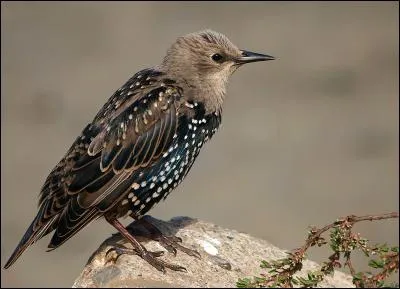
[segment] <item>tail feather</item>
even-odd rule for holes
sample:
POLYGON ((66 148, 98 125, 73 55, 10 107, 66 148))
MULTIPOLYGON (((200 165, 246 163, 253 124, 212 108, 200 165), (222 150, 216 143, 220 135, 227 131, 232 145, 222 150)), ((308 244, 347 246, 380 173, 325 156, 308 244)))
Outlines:
POLYGON ((29 227, 20 241, 18 245, 9 259, 3 268, 7 269, 12 265, 15 263, 15 262, 28 247, 53 230, 49 230, 52 225, 57 218, 53 217, 47 221, 47 223, 42 226, 37 230, 36 231, 34 230, 37 219, 35 218, 29 227))

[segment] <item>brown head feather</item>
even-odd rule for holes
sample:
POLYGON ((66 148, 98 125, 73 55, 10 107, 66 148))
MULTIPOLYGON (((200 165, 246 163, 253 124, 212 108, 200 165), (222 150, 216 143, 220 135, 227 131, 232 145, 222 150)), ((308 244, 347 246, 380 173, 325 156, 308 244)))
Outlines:
POLYGON ((241 52, 227 37, 220 33, 210 30, 206 30, 195 33, 192 33, 178 38, 174 44, 168 49, 167 54, 158 69, 167 73, 171 77, 178 80, 180 85, 193 96, 193 100, 204 102, 207 110, 212 111, 220 110, 222 104, 225 97, 227 83, 229 76, 238 68, 234 60, 241 56, 241 52), (216 54, 222 55, 222 61, 215 61, 212 57, 216 54))

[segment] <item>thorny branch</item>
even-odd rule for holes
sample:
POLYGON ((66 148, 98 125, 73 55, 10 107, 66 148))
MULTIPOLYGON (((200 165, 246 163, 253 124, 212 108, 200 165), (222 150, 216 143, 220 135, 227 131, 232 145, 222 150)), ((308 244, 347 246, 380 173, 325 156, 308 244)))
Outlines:
POLYGON ((385 214, 377 215, 369 215, 357 217, 358 216, 352 215, 348 216, 342 219, 340 219, 318 230, 312 229, 311 234, 308 238, 306 242, 301 248, 297 249, 299 253, 304 256, 305 251, 317 241, 323 233, 331 229, 336 226, 341 226, 349 228, 352 228, 355 223, 368 220, 370 221, 388 219, 395 218, 399 218, 399 213, 395 212, 385 214))
POLYGON ((353 283, 358 287, 372 287, 383 286, 384 279, 399 268, 399 256, 398 247, 394 247, 395 251, 388 253, 388 249, 385 245, 380 247, 371 247, 367 245, 367 240, 360 238, 360 234, 354 234, 351 230, 355 223, 363 221, 372 221, 396 218, 399 218, 399 212, 386 213, 388 214, 359 216, 352 215, 339 219, 332 223, 320 229, 313 227, 309 232, 308 238, 303 246, 296 249, 289 253, 289 257, 287 258, 269 262, 263 260, 261 267, 269 269, 270 277, 262 273, 261 278, 256 277, 254 282, 247 278, 240 279, 237 284, 238 287, 278 287, 290 288, 294 285, 300 285, 303 287, 313 287, 323 280, 325 275, 333 273, 334 269, 343 267, 339 260, 343 253, 345 259, 344 266, 348 267, 353 278, 353 283), (308 278, 298 277, 294 278, 293 275, 302 269, 302 262, 308 249, 313 246, 321 246, 327 243, 321 235, 332 229, 330 243, 331 247, 334 252, 329 258, 329 262, 324 262, 320 271, 312 272, 308 273, 308 278), (375 275, 369 276, 363 273, 357 273, 351 261, 351 252, 356 248, 362 250, 367 257, 370 254, 379 254, 379 259, 370 261, 371 267, 383 269, 375 275))

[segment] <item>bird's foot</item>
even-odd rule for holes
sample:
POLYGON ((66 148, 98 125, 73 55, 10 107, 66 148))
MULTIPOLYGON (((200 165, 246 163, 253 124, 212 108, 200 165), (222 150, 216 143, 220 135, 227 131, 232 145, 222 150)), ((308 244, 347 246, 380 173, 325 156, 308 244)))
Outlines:
POLYGON ((178 237, 174 236, 168 236, 162 235, 160 236, 155 236, 152 240, 158 241, 160 245, 164 247, 167 251, 175 255, 176 257, 177 251, 178 250, 179 250, 187 254, 187 255, 195 257, 201 259, 201 255, 195 250, 190 249, 185 247, 181 245, 182 239, 178 237))
POLYGON ((168 263, 162 260, 157 258, 163 255, 165 251, 147 251, 146 249, 138 251, 138 250, 126 248, 122 246, 115 246, 107 251, 105 256, 106 264, 111 263, 115 263, 120 256, 124 254, 133 255, 137 255, 146 261, 151 265, 161 272, 166 273, 166 268, 176 271, 180 271, 187 272, 186 268, 178 265, 168 263), (112 256, 109 255, 113 252, 112 256))
POLYGON ((187 248, 181 245, 182 239, 176 236, 165 236, 158 228, 145 218, 143 218, 138 221, 148 230, 149 234, 145 236, 155 241, 156 241, 170 253, 174 254, 176 256, 178 250, 182 251, 188 255, 201 259, 201 255, 195 250, 187 248))

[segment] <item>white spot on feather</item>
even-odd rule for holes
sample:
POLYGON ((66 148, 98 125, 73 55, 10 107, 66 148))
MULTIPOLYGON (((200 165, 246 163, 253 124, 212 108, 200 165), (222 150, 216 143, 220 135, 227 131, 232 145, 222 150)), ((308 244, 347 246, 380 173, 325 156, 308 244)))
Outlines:
POLYGON ((195 107, 191 104, 187 102, 186 101, 185 106, 186 106, 190 108, 194 108, 195 107))

